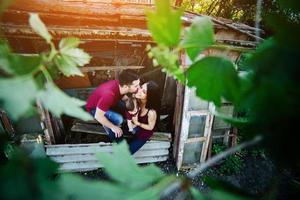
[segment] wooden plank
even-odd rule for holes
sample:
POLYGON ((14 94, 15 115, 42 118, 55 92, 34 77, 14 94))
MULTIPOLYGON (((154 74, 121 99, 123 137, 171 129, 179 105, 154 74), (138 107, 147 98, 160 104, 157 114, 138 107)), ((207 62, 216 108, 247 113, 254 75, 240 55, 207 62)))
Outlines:
POLYGON ((196 110, 198 111, 194 110, 193 111, 189 111, 188 114, 190 116, 197 116, 208 115, 209 113, 209 111, 207 110, 196 110))
POLYGON ((209 145, 207 155, 207 159, 210 159, 212 154, 212 141, 213 137, 210 137, 209 141, 209 145))
POLYGON ((91 124, 75 123, 77 124, 73 124, 72 128, 71 126, 71 131, 75 132, 79 132, 95 134, 102 135, 107 135, 104 129, 99 123, 97 124, 91 123, 91 124))
POLYGON ((224 26, 232 29, 239 32, 244 34, 250 37, 255 39, 260 42, 264 40, 264 39, 250 33, 246 31, 244 31, 240 29, 235 27, 235 26, 228 24, 225 23, 221 21, 216 19, 217 18, 211 18, 214 23, 220 24, 224 26))
MULTIPOLYGON (((71 131, 75 132, 79 132, 95 134, 103 135, 107 135, 103 127, 99 123, 95 124, 93 121, 90 123, 76 123, 72 126, 71 131)), ((171 141, 171 133, 163 132, 154 132, 152 137, 150 138, 151 140, 164 141, 171 141)), ((124 133, 124 137, 129 138, 134 136, 132 135, 125 135, 124 133)))
POLYGON ((163 132, 154 132, 150 139, 150 140, 159 141, 170 141, 171 143, 172 138, 171 133, 163 132))
MULTIPOLYGON (((179 133, 178 143, 177 150, 177 154, 176 159, 177 157, 176 163, 177 169, 180 169, 182 165, 183 158, 184 144, 188 137, 189 123, 190 117, 188 113, 188 111, 189 95, 190 91, 188 87, 185 87, 184 94, 183 102, 182 111, 181 121, 178 123, 181 123, 181 125, 179 133)), ((184 65, 190 65, 191 63, 191 61, 186 54, 183 55, 182 61, 184 65)))
POLYGON ((235 127, 233 127, 232 134, 232 140, 231 145, 232 147, 237 145, 237 137, 238 129, 235 127))
POLYGON ((85 121, 78 119, 74 119, 73 124, 79 123, 92 124, 98 124, 100 123, 96 120, 95 119, 91 120, 85 121))
POLYGON ((226 131, 226 132, 223 139, 223 144, 228 146, 230 134, 230 130, 226 131))
MULTIPOLYGON (((176 97, 175 107, 173 119, 173 124, 175 128, 175 132, 173 144, 173 158, 176 160, 178 160, 178 154, 179 144, 180 140, 182 119, 183 105, 184 98, 183 97, 185 87, 177 82, 177 86, 176 97)), ((180 53, 181 57, 183 56, 183 53, 180 53)), ((180 63, 183 64, 185 63, 180 63)))
MULTIPOLYGON (((61 144, 49 145, 45 145, 45 147, 51 149, 49 148, 53 148, 70 147, 83 147, 100 146, 111 146, 112 144, 113 143, 105 142, 100 142, 98 143, 87 143, 83 144, 85 143, 77 144, 61 144)), ((156 144, 167 143, 169 142, 161 141, 153 141, 151 140, 146 143, 148 144, 156 144)))
POLYGON ((0 109, 0 122, 2 125, 5 132, 12 138, 15 136, 15 131, 10 119, 9 118, 6 112, 5 111, 0 109))
POLYGON ((225 136, 232 137, 234 136, 234 134, 229 134, 227 135, 226 134, 222 135, 212 136, 213 139, 222 138, 227 137, 225 136))
POLYGON ((41 125, 44 132, 46 143, 51 144, 55 144, 55 139, 52 126, 49 112, 45 109, 43 108, 42 104, 38 101, 36 102, 38 110, 40 114, 41 121, 41 125))
MULTIPOLYGON (((106 146, 102 147, 90 147, 72 148, 55 148, 51 149, 47 148, 46 153, 48 156, 61 155, 67 155, 82 154, 86 154, 102 152, 112 152, 112 147, 110 146, 106 146)), ((145 144, 140 150, 141 151, 147 151, 157 149, 166 149, 170 147, 170 144, 161 145, 157 144, 150 145, 145 144)))
MULTIPOLYGON (((97 146, 93 145, 94 146, 89 146, 77 147, 75 146, 71 147, 65 146, 53 148, 45 147, 47 148, 46 151, 47 155, 51 156, 54 155, 61 155, 80 154, 86 154, 98 152, 112 152, 112 146, 100 146, 102 145, 97 146)), ((150 143, 148 142, 139 150, 144 151, 156 149, 165 149, 170 147, 170 142, 156 142, 150 143)))
POLYGON ((199 137, 195 138, 189 138, 184 142, 187 143, 202 142, 206 140, 206 137, 199 137))
MULTIPOLYGON (((62 164, 59 169, 61 172, 65 172, 86 171, 97 169, 103 167, 98 161, 88 161, 86 162, 82 162, 66 163, 62 164)), ((139 158, 135 159, 138 164, 144 163, 148 163, 166 161, 168 158, 168 156, 155 156, 157 157, 153 157, 139 158)))
MULTIPOLYGON (((58 163, 78 162, 89 161, 98 161, 98 160, 95 155, 96 154, 76 154, 72 155, 68 155, 50 156, 50 157, 52 160, 58 163)), ((168 156, 169 152, 169 150, 167 149, 159 149, 157 150, 139 151, 134 154, 133 157, 136 158, 150 157, 159 156, 168 156)))
MULTIPOLYGON (((205 162, 206 158, 207 158, 207 154, 209 147, 209 142, 212 135, 212 128, 214 116, 212 114, 208 114, 210 115, 207 115, 208 120, 207 118, 206 124, 204 136, 207 138, 203 145, 203 146, 201 154, 200 162, 202 163, 205 162)), ((213 111, 215 109, 213 104, 211 103, 210 102, 209 109, 211 111, 213 111)))
POLYGON ((142 69, 146 67, 144 66, 93 66, 89 67, 84 67, 79 69, 83 72, 86 72, 99 71, 114 70, 124 70, 131 69, 135 70, 138 69, 142 69))

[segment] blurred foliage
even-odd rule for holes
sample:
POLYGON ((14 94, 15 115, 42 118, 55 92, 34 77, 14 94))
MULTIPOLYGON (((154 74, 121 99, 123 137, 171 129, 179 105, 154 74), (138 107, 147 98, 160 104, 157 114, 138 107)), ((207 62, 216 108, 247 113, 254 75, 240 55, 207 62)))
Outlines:
MULTIPOLYGON (((220 57, 208 57, 202 58, 199 54, 214 42, 212 22, 207 18, 196 18, 190 27, 183 33, 180 19, 182 12, 172 10, 167 1, 156 1, 156 11, 148 11, 148 25, 158 46, 148 50, 150 55, 154 60, 156 66, 160 65, 169 73, 173 75, 183 83, 187 82, 188 86, 197 87, 197 95, 220 106, 221 98, 231 101, 238 111, 243 111, 245 120, 233 119, 227 116, 226 120, 230 122, 238 122, 242 121, 243 129, 246 139, 258 134, 264 135, 264 147, 274 157, 278 164, 293 167, 299 167, 299 156, 290 159, 289 155, 296 155, 300 152, 297 146, 298 141, 294 138, 300 106, 299 77, 299 42, 298 38, 300 30, 298 21, 292 16, 275 13, 269 17, 268 21, 273 28, 275 33, 274 37, 263 42, 254 53, 246 56, 243 69, 247 71, 242 77, 235 69, 235 65, 230 61, 220 57), (190 67, 186 69, 179 65, 178 53, 185 50, 191 61, 190 67), (206 78, 206 82, 201 82, 201 77, 206 78), (182 33, 184 38, 179 39, 182 33), (206 87, 211 90, 205 91, 206 87)), ((30 158, 13 144, 1 132, 0 149, 1 156, 0 175, 0 191, 2 199, 154 199, 158 199, 162 191, 171 184, 177 181, 188 182, 184 177, 166 176, 155 166, 138 167, 128 152, 128 147, 125 143, 113 146, 113 154, 99 154, 99 158, 111 180, 98 182, 87 181, 78 176, 69 174, 57 174, 58 165, 46 158, 30 158)), ((26 114, 29 110, 34 108, 36 97, 47 108, 56 115, 64 113, 84 119, 91 119, 88 114, 78 108, 84 103, 64 95, 53 83, 53 75, 59 71, 67 76, 74 75, 81 75, 76 67, 81 66, 89 62, 90 58, 86 53, 77 48, 79 40, 72 38, 62 40, 57 50, 52 42, 52 37, 36 14, 31 14, 30 23, 33 28, 50 46, 51 50, 34 57, 21 56, 13 54, 6 43, 2 41, 0 47, 0 68, 2 76, 0 80, 0 107, 8 111, 10 116, 17 119, 26 114), (25 62, 27 67, 21 67, 25 62)), ((245 199, 244 193, 219 181, 214 181, 207 178, 206 182, 213 190, 205 197, 190 185, 180 189, 191 192, 194 199, 245 199)), ((299 9, 294 9, 295 1, 279 1, 282 8, 298 13, 299 9)), ((299 181, 295 179, 294 183, 299 187, 299 181)))
POLYGON ((6 111, 13 120, 17 120, 21 117, 28 114, 35 113, 35 101, 40 101, 44 107, 51 111, 54 115, 59 116, 64 113, 68 115, 87 120, 93 118, 81 108, 85 102, 69 97, 53 84, 53 80, 57 74, 61 73, 66 76, 83 75, 78 67, 85 65, 90 62, 90 57, 86 52, 76 47, 80 44, 80 40, 76 38, 65 38, 60 41, 59 45, 59 49, 56 49, 52 41, 52 38, 43 22, 39 18, 37 14, 30 14, 29 23, 35 32, 44 39, 50 46, 50 51, 42 53, 38 55, 21 55, 12 53, 8 44, 3 40, 0 41, 0 71, 2 75, 0 77, 0 108, 6 111))
MULTIPOLYGON (((205 15, 217 17, 221 17, 227 19, 231 19, 235 21, 242 22, 254 26, 255 22, 257 0, 177 0, 177 6, 181 7, 185 10, 187 10, 205 15)), ((269 14, 270 12, 279 11, 277 4, 274 0, 262 0, 262 10, 263 18, 269 14)))
MULTIPOLYGON (((57 174, 58 165, 48 158, 42 157, 31 158, 18 148, 12 147, 6 161, 1 163, 0 168, 0 187, 1 199, 63 199, 91 200, 95 199, 138 199, 158 199, 162 190, 175 181, 178 181, 182 178, 171 175, 166 176, 155 165, 150 165, 143 167, 138 166, 129 152, 128 147, 126 142, 119 145, 113 145, 113 154, 103 153, 98 155, 100 161, 103 165, 108 175, 113 180, 103 181, 92 181, 83 179, 81 176, 72 174, 57 174)), ((1 144, 1 152, 4 152, 4 149, 7 144, 1 144)), ((5 141, 1 137, 1 142, 5 141)))
MULTIPOLYGON (((188 46, 198 47, 197 51, 199 55, 204 50, 202 45, 199 45, 200 41, 191 40, 187 46, 167 46, 154 38, 158 45, 174 49, 178 52, 185 51, 190 58, 191 63, 184 73, 189 87, 196 87, 197 95, 203 99, 210 101, 219 106, 222 99, 232 102, 238 112, 245 112, 244 117, 248 120, 242 122, 247 136, 245 138, 250 138, 257 134, 262 134, 265 138, 265 144, 275 157, 283 160, 285 164, 295 164, 299 162, 299 159, 290 160, 285 156, 297 151, 295 143, 294 138, 286 135, 294 133, 290 130, 296 130, 296 126, 298 117, 300 93, 299 80, 296 75, 299 74, 298 59, 300 54, 298 37, 300 32, 299 23, 291 20, 286 15, 274 15, 269 16, 268 20, 275 33, 273 37, 262 42, 254 53, 250 53, 246 55, 243 61, 243 75, 239 74, 234 64, 226 58, 207 56, 203 58, 190 53, 188 46), (284 148, 277 148, 280 144, 284 148), (286 37, 288 32, 289 37, 286 37)), ((201 37, 212 38, 213 30, 207 31, 207 29, 213 29, 209 22, 199 24, 199 18, 195 18, 190 27, 202 25, 204 30, 201 37)), ((202 30, 201 28, 187 28, 182 37, 183 44, 187 37, 193 38, 192 35, 198 36, 198 32, 202 30)), ((289 1, 285 4, 283 1, 279 6, 286 7, 293 4, 289 1)), ((202 17, 202 22, 211 20, 205 17, 202 17)), ((165 69, 164 62, 158 63, 165 69)), ((225 120, 230 121, 230 117, 226 117, 225 120)), ((204 47, 208 42, 203 41, 204 47)), ((168 20, 167 16, 161 20, 168 20)), ((155 60, 157 54, 153 54, 155 60)))
MULTIPOLYGON (((299 10, 299 2, 295 0, 272 2, 278 10, 268 12, 266 19, 269 27, 273 29, 274 35, 260 44, 255 51, 244 55, 243 61, 238 69, 243 69, 242 73, 238 71, 236 65, 226 58, 206 56, 206 57, 201 56, 201 52, 207 48, 210 42, 198 40, 199 31, 204 31, 201 34, 202 38, 212 38, 213 30, 210 20, 205 17, 201 17, 203 23, 198 25, 200 18, 194 19, 190 27, 186 28, 184 32, 177 30, 176 32, 182 32, 182 41, 176 46, 167 46, 154 38, 158 46, 169 49, 176 52, 185 52, 189 57, 191 62, 187 68, 179 66, 184 72, 183 73, 186 79, 186 84, 190 87, 196 87, 196 94, 203 99, 213 102, 216 106, 220 106, 222 99, 232 102, 240 118, 234 118, 217 113, 218 116, 242 130, 245 140, 252 138, 256 135, 262 135, 264 139, 262 145, 264 148, 274 159, 278 167, 290 167, 295 172, 300 166, 300 160, 299 156, 291 158, 290 155, 297 155, 299 151, 298 145, 299 141, 295 139, 298 129, 297 124, 300 107, 300 79, 297 77, 300 71, 299 64, 300 51, 299 48, 300 22, 298 19, 300 15, 299 10), (196 39, 189 40, 189 45, 185 46, 181 44, 185 41, 187 37, 196 39), (193 54, 188 47, 188 46, 193 47, 193 54)), ((213 1, 220 4, 216 9, 226 9, 221 4, 232 3, 238 1, 213 1)), ((165 63, 157 59, 156 65, 165 68, 165 63)), ((161 55, 153 54, 155 59, 161 55)), ((167 17, 162 17, 161 20, 167 20, 167 17)), ((191 4, 199 1, 190 1, 191 4)), ((167 71, 172 74, 172 70, 167 71)), ((169 34, 165 32, 161 34, 169 34)), ((151 55, 152 50, 149 51, 151 55)))
MULTIPOLYGON (((235 153, 237 154, 233 154, 225 158, 224 160, 218 168, 218 171, 222 174, 231 174, 237 172, 239 172, 244 166, 243 154, 241 153, 235 153)), ((222 152, 223 151, 225 151, 226 147, 225 145, 215 144, 213 146, 213 152, 214 154, 218 154, 222 152)))

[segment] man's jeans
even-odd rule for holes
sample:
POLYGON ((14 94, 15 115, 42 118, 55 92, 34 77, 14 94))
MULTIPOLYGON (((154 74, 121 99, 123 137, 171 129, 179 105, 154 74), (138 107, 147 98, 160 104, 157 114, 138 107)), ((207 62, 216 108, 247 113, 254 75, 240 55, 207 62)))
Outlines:
MULTIPOLYGON (((119 126, 123 123, 123 119, 122 115, 116 112, 110 110, 106 112, 104 116, 113 124, 117 126, 119 126)), ((117 138, 116 136, 115 138, 115 133, 109 128, 105 126, 103 126, 107 134, 111 141, 116 141, 117 143, 123 140, 123 137, 117 138)), ((96 110, 89 111, 93 115, 91 116, 95 116, 95 114, 96 110)))

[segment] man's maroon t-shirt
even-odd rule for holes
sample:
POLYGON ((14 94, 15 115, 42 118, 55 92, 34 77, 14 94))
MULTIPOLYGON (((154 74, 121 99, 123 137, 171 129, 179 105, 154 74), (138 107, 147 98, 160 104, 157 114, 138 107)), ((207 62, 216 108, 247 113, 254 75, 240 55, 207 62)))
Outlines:
POLYGON ((116 105, 121 98, 119 87, 119 81, 117 80, 111 80, 100 85, 96 88, 87 100, 86 109, 89 113, 92 110, 97 108, 97 107, 105 112, 109 110, 112 106, 116 105))

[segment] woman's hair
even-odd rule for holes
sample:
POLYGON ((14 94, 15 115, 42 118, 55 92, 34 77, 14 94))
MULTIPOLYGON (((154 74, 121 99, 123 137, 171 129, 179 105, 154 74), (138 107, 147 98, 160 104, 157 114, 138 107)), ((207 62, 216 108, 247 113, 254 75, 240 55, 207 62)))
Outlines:
POLYGON ((147 101, 145 107, 148 109, 152 109, 156 111, 157 112, 159 111, 160 103, 160 93, 159 86, 153 81, 148 81, 147 84, 147 101))

